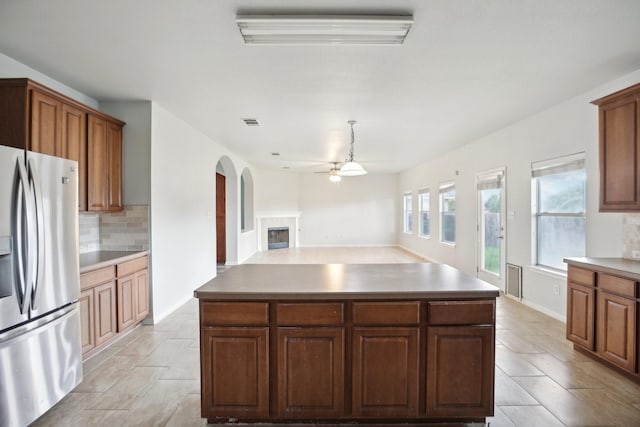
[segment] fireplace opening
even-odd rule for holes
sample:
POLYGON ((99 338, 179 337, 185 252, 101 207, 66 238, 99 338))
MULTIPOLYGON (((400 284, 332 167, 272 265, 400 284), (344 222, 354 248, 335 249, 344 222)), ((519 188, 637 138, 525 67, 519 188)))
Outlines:
POLYGON ((285 248, 289 248, 289 227, 271 227, 267 229, 268 233, 268 250, 285 248))

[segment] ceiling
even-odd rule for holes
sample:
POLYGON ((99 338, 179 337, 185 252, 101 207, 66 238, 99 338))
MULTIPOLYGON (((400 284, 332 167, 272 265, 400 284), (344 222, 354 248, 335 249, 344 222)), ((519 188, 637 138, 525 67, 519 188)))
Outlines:
POLYGON ((394 0, 275 0, 253 1, 231 0, 48 0, 0 1, 0 52, 98 100, 152 100, 255 165, 308 172, 330 168, 328 162, 345 160, 350 136, 347 120, 355 119, 355 158, 371 172, 398 172, 435 157, 543 109, 640 68, 640 0, 394 0), (415 22, 403 46, 245 46, 234 20, 236 15, 249 13, 413 14, 415 22), (258 118, 261 127, 246 127, 241 118, 258 118))

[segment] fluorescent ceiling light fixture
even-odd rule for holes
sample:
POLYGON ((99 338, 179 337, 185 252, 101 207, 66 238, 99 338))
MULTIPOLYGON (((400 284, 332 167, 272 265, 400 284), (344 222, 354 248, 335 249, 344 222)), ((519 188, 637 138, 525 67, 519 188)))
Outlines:
POLYGON ((299 45, 324 45, 339 44, 372 45, 399 45, 403 43, 413 23, 413 16, 407 16, 350 15, 240 15, 235 19, 246 44, 299 45))

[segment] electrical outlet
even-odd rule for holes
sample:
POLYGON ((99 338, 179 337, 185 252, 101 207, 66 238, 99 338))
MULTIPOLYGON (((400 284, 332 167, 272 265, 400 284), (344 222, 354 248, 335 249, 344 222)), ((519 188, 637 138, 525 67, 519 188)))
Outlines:
POLYGON ((555 284, 554 287, 554 293, 557 295, 561 294, 560 293, 560 286, 557 284, 555 284))
POLYGON ((632 258, 636 259, 640 259, 640 250, 633 250, 632 253, 632 258))

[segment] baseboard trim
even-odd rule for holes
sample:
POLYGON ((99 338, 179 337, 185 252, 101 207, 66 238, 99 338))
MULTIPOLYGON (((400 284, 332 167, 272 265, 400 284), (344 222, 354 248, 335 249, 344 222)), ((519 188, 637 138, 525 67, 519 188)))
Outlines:
POLYGON ((523 298, 519 301, 523 304, 533 309, 558 320, 566 324, 566 316, 559 314, 548 309, 540 305, 527 300, 523 298))

